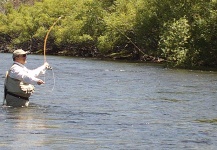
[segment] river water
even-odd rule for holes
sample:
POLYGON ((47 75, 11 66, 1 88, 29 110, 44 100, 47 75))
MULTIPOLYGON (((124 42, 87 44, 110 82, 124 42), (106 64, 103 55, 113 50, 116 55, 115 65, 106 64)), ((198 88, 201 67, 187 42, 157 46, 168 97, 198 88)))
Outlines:
MULTIPOLYGON (((53 71, 48 71, 41 78, 47 83, 41 86, 36 85, 36 90, 30 100, 30 106, 27 108, 16 108, 2 107, 0 110, 0 150, 34 149, 51 150, 51 149, 96 150, 164 150, 170 149, 213 150, 217 149, 217 72, 203 71, 197 71, 174 69, 168 69, 158 65, 142 63, 131 63, 107 61, 88 59, 54 56, 47 56, 47 60, 53 68, 53 71)), ((0 54, 0 75, 1 79, 0 84, 0 89, 3 98, 3 85, 5 72, 12 64, 11 54, 0 54)), ((29 55, 27 59, 28 60, 27 67, 33 69, 43 63, 43 56, 35 55, 29 55)))

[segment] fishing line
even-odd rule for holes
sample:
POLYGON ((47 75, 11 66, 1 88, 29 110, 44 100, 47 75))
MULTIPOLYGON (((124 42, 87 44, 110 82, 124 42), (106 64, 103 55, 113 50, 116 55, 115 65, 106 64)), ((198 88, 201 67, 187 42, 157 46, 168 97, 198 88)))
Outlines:
POLYGON ((106 23, 106 22, 103 18, 99 18, 107 24, 105 25, 107 25, 112 28, 116 29, 116 31, 117 31, 125 37, 131 42, 129 43, 132 43, 135 48, 144 55, 146 54, 132 41, 131 38, 130 38, 125 34, 118 28, 110 24, 106 23))
MULTIPOLYGON (((51 88, 50 92, 54 92, 53 91, 55 87, 56 82, 55 79, 55 75, 53 67, 52 69, 48 69, 45 71, 51 71, 52 75, 53 83, 52 90, 51 88)), ((44 74, 44 81, 46 84, 46 74, 44 74)))
POLYGON ((118 33, 120 33, 124 36, 133 44, 136 49, 144 55, 146 54, 132 41, 126 34, 125 34, 119 29, 118 28, 111 25, 110 26, 114 28, 118 31, 120 32, 118 33))

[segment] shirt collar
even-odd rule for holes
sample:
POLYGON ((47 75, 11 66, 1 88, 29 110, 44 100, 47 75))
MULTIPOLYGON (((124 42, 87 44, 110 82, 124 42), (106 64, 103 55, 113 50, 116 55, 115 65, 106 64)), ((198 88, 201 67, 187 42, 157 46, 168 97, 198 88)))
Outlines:
POLYGON ((24 68, 26 67, 22 64, 18 62, 14 62, 14 64, 16 64, 23 68, 24 68))

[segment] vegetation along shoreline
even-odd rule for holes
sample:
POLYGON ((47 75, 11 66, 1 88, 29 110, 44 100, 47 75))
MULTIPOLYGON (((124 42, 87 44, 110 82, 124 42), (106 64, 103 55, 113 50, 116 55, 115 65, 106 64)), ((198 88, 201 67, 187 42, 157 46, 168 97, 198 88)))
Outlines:
POLYGON ((0 52, 9 52, 17 48, 21 48, 30 51, 35 54, 43 54, 44 48, 48 54, 57 55, 63 55, 81 57, 90 57, 102 59, 124 60, 145 62, 164 63, 167 67, 188 68, 217 68, 217 43, 216 39, 217 31, 217 0, 204 1, 160 0, 99 0, 85 0, 81 1, 73 0, 68 1, 50 0, 8 0, 0 2, 0 52), (45 43, 45 36, 48 35, 45 43))

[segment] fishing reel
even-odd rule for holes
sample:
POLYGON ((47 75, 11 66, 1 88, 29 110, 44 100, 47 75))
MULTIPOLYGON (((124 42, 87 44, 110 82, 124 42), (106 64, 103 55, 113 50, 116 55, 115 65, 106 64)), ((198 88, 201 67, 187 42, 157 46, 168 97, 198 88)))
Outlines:
POLYGON ((51 66, 47 66, 46 69, 48 70, 52 70, 53 68, 51 66))

